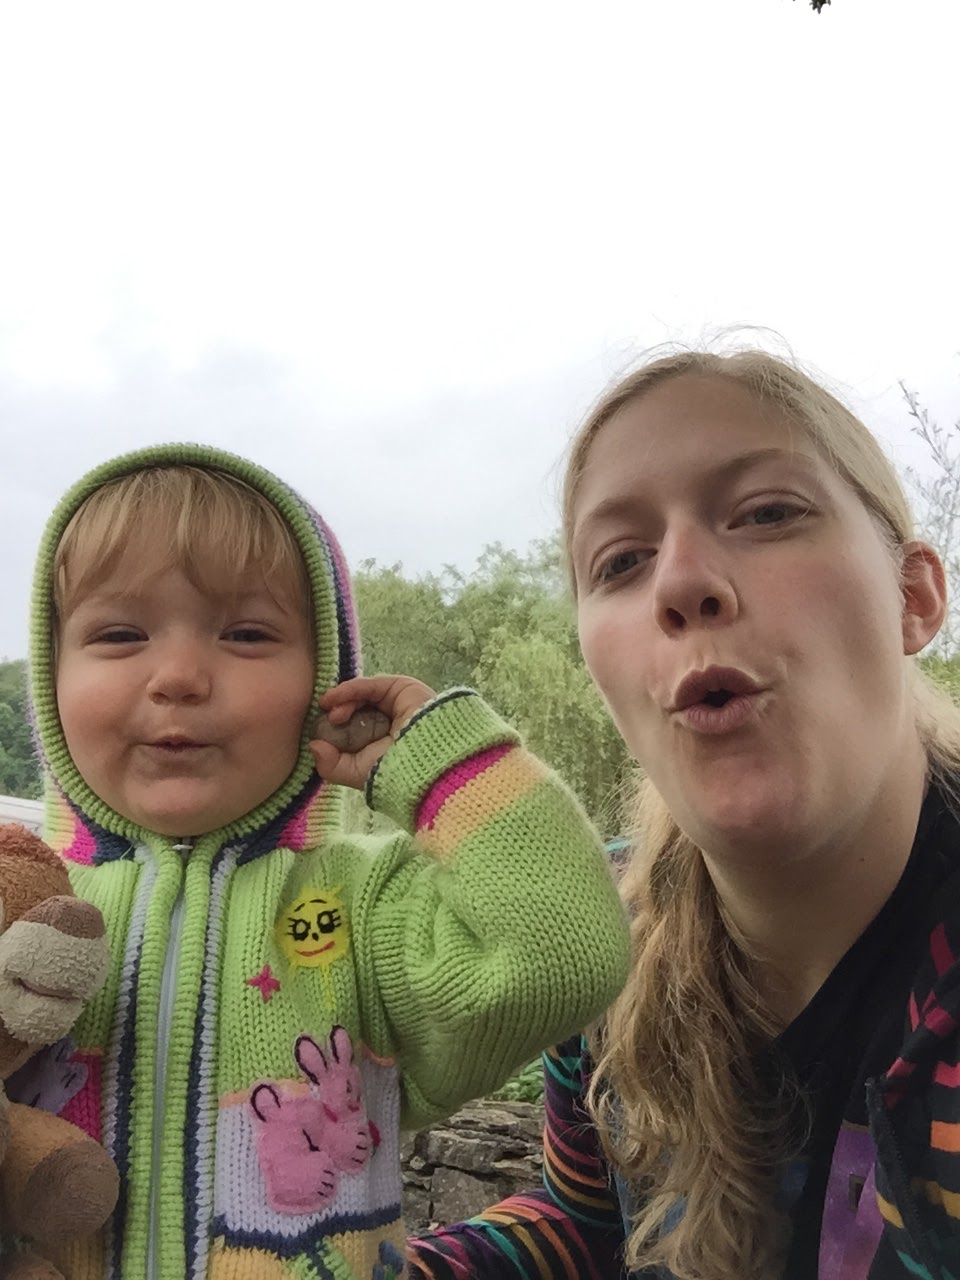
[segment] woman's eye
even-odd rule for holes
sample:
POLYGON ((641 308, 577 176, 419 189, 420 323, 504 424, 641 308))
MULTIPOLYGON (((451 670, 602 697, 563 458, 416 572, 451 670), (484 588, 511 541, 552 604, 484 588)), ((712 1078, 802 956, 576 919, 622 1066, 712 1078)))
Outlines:
POLYGON ((799 508, 792 504, 784 502, 769 502, 753 508, 746 517, 747 522, 760 526, 767 525, 776 525, 799 513, 799 508))
POLYGON ((640 561, 639 553, 635 551, 624 551, 613 556, 602 565, 599 576, 601 581, 609 581, 628 572, 637 566, 640 561))

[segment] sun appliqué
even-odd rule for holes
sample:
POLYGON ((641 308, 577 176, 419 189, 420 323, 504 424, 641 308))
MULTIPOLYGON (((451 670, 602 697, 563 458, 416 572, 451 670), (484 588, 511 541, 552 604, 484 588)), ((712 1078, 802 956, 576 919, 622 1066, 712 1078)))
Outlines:
POLYGON ((341 897, 342 885, 334 889, 306 888, 281 913, 274 928, 278 947, 293 968, 315 968, 320 970, 328 1006, 333 1007, 333 991, 330 970, 333 965, 348 954, 350 946, 350 931, 347 911, 341 897))

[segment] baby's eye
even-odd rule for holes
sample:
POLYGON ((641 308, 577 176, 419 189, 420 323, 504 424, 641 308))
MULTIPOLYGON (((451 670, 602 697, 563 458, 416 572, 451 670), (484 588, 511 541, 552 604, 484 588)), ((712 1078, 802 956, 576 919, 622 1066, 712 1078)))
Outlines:
POLYGON ((272 637, 262 629, 254 627, 238 627, 230 629, 224 633, 224 638, 229 641, 246 644, 256 644, 270 641, 272 637))
POLYGON ((143 633, 134 628, 118 627, 96 634, 95 643, 120 644, 140 643, 145 637, 143 633))

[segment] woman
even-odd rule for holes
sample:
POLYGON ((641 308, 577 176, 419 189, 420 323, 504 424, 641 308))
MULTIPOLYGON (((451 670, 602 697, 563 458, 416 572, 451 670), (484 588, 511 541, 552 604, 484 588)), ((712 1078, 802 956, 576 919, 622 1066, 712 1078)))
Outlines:
POLYGON ((928 683, 913 657, 937 634, 945 613, 945 579, 938 555, 913 536, 909 511, 894 471, 865 427, 829 393, 796 369, 762 352, 686 353, 650 362, 605 395, 575 440, 565 487, 564 525, 585 660, 645 778, 639 790, 633 855, 622 888, 633 917, 633 974, 600 1028, 546 1056, 545 1191, 505 1202, 478 1219, 411 1243, 412 1274, 427 1277, 675 1276, 680 1280, 849 1279, 960 1276, 960 1072, 956 1023, 960 1007, 960 822, 954 809, 960 765, 960 712, 928 683))

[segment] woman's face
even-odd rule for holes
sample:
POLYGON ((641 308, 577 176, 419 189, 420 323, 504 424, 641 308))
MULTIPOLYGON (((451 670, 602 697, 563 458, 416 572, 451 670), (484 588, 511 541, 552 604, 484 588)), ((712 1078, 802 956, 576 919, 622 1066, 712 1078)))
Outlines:
POLYGON ((687 375, 661 384, 621 410, 601 429, 589 452, 575 504, 572 549, 578 594, 579 630, 584 657, 630 750, 647 772, 682 828, 707 852, 824 846, 869 806, 916 741, 906 692, 904 655, 932 638, 905 627, 898 575, 890 552, 857 495, 832 471, 805 435, 731 379, 687 375))

